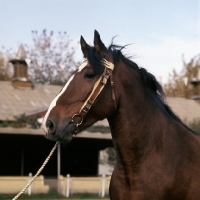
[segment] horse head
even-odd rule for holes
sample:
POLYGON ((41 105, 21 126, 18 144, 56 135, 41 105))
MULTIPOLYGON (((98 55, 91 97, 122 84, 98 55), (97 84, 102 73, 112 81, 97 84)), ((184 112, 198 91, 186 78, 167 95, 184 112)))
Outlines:
POLYGON ((81 131, 95 123, 96 121, 101 120, 108 117, 114 112, 115 108, 115 96, 113 87, 112 72, 114 68, 113 61, 113 57, 109 50, 105 46, 103 42, 101 41, 99 33, 95 29, 94 38, 94 47, 89 46, 81 35, 80 41, 81 49, 83 53, 84 60, 82 64, 74 71, 68 81, 65 85, 60 92, 51 103, 45 116, 43 120, 42 126, 46 134, 46 137, 51 140, 69 142, 72 140, 74 134, 81 131))

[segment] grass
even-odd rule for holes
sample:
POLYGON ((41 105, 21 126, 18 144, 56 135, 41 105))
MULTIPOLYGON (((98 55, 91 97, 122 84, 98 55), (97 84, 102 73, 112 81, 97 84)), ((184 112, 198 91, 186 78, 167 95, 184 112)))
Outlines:
MULTIPOLYGON (((74 194, 74 195, 67 198, 65 196, 61 195, 56 192, 51 192, 47 194, 34 194, 30 196, 26 194, 21 195, 18 199, 21 200, 30 200, 28 199, 37 200, 48 200, 55 199, 53 200, 68 199, 78 199, 76 200, 83 199, 94 199, 92 200, 101 199, 109 199, 109 197, 107 196, 104 198, 99 197, 97 194, 84 193, 80 194, 74 194)), ((15 194, 0 194, 0 200, 12 200, 10 199, 14 198, 15 194)))

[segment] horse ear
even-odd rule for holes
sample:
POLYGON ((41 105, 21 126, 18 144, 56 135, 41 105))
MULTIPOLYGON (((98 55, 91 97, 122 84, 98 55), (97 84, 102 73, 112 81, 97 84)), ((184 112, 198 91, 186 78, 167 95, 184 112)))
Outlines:
POLYGON ((101 41, 99 33, 95 30, 94 33, 94 44, 95 48, 97 51, 98 52, 107 52, 108 51, 103 42, 101 41))
POLYGON ((81 49, 83 53, 85 59, 87 57, 87 53, 90 48, 91 48, 90 45, 89 46, 81 35, 80 41, 81 47, 81 49))

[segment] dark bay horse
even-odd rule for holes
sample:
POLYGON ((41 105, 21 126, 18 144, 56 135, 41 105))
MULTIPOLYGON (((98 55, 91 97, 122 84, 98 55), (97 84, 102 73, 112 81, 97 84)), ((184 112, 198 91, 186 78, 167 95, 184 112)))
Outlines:
POLYGON ((200 200, 200 142, 199 137, 180 120, 172 111, 164 101, 164 96, 162 88, 153 75, 147 72, 144 68, 140 68, 133 62, 124 56, 121 51, 120 47, 113 44, 107 49, 100 38, 99 32, 95 31, 94 38, 94 46, 92 47, 86 43, 82 36, 80 41, 81 47, 85 60, 81 65, 73 74, 61 91, 52 102, 43 120, 43 127, 46 133, 46 138, 57 141, 70 142, 75 134, 90 126, 97 121, 107 118, 110 126, 114 146, 117 156, 117 161, 112 176, 110 186, 110 200, 200 200))

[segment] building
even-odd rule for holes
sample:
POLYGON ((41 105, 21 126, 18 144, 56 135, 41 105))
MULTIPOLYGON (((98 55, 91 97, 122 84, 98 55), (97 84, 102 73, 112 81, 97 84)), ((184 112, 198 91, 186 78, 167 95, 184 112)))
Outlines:
MULTIPOLYGON (((61 86, 51 85, 34 85, 28 78, 28 63, 23 46, 21 45, 16 57, 10 61, 14 67, 14 73, 12 81, 0 81, 0 157, 1 161, 0 170, 0 176, 12 176, 27 175, 31 172, 35 174, 49 153, 54 144, 55 143, 46 139, 42 129, 39 128, 37 119, 43 116, 47 110, 51 101, 58 94, 61 89, 61 86)), ((112 141, 107 122, 106 120, 95 123, 94 127, 82 132, 75 137, 70 144, 64 144, 59 147, 57 153, 54 154, 45 168, 42 173, 46 177, 58 176, 60 174, 64 175, 69 174, 73 176, 94 176, 98 175, 98 167, 99 151, 112 146, 112 141), (99 131, 103 128, 105 133, 99 131)), ((195 100, 180 98, 167 98, 167 102, 182 120, 189 123, 196 119, 200 118, 200 106, 195 100)), ((195 87, 200 85, 200 81, 197 79, 195 83, 195 87)))
POLYGON ((200 67, 198 71, 198 72, 195 78, 194 76, 191 82, 191 83, 193 86, 193 92, 194 90, 193 94, 192 99, 197 100, 200 104, 200 67))
MULTIPOLYGON (((1 160, 0 171, 0 176, 5 175, 26 175, 31 172, 34 174, 39 168, 49 153, 54 144, 54 142, 47 140, 42 129, 35 129, 38 125, 37 118, 44 116, 53 98, 58 94, 61 89, 61 86, 49 85, 34 85, 28 78, 28 66, 25 52, 23 46, 21 45, 16 57, 10 61, 14 67, 14 73, 12 81, 0 81, 0 156, 1 160), (29 124, 25 123, 29 120, 29 124)), ((60 148, 59 155, 55 153, 42 173, 45 177, 56 176, 61 173, 61 174, 65 175, 69 173, 74 176, 96 176, 98 172, 98 155, 100 150, 112 146, 111 137, 109 133, 105 134, 98 132, 93 133, 86 131, 76 136, 70 144, 61 145, 60 148), (60 161, 59 166, 57 162, 58 156, 60 161)))

